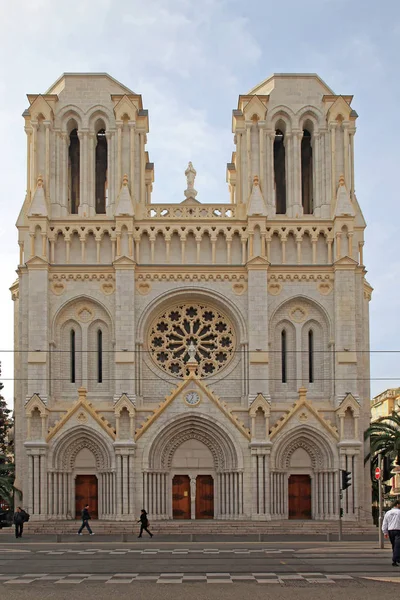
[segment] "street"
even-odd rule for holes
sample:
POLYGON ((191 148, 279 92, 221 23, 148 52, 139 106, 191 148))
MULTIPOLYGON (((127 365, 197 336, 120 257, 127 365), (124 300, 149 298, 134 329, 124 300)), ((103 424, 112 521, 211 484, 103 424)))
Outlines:
POLYGON ((16 599, 79 598, 84 592, 86 600, 117 597, 122 600, 129 597, 170 600, 176 596, 176 584, 196 599, 234 599, 250 593, 255 600, 259 598, 290 598, 295 588, 297 598, 321 598, 321 585, 325 598, 367 598, 379 593, 381 600, 399 593, 400 569, 391 567, 391 553, 388 544, 384 550, 378 550, 376 542, 288 542, 284 541, 264 542, 167 542, 145 539, 127 543, 104 541, 106 536, 81 536, 65 536, 61 543, 39 541, 37 536, 31 536, 21 541, 13 539, 3 535, 0 541, 0 594, 11 600, 16 599))

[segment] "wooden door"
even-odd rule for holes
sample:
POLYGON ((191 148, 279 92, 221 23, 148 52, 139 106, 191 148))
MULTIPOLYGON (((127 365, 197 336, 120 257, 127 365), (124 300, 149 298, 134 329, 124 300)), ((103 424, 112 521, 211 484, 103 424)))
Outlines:
POLYGON ((311 501, 311 479, 309 475, 291 475, 289 478, 289 519, 305 520, 312 518, 311 501))
POLYGON ((191 508, 190 485, 190 477, 186 475, 176 475, 173 479, 172 491, 173 501, 173 519, 191 519, 191 508))
POLYGON ((214 515, 214 483, 212 475, 199 475, 196 479, 196 514, 195 512, 196 519, 213 519, 214 515))
POLYGON ((89 504, 89 511, 92 519, 98 519, 98 481, 96 475, 78 475, 75 480, 75 492, 76 514, 76 518, 81 518, 81 512, 85 505, 89 504))

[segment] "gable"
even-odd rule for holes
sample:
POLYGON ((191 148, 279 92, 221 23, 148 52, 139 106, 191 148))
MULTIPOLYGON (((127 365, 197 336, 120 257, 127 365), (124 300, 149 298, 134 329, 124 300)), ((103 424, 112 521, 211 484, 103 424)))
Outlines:
POLYGON ((91 403, 86 400, 86 390, 82 393, 83 387, 78 389, 79 399, 67 412, 49 431, 46 442, 48 442, 71 421, 76 414, 78 423, 83 424, 90 424, 91 421, 98 425, 110 436, 113 441, 116 439, 116 432, 109 422, 102 416, 98 412, 91 403))
POLYGON ((324 418, 313 405, 311 401, 306 399, 306 391, 304 387, 299 390, 299 399, 295 402, 290 410, 278 420, 278 422, 272 427, 270 436, 271 440, 292 420, 297 417, 297 421, 300 423, 305 423, 309 424, 313 421, 316 423, 321 425, 337 442, 339 439, 337 428, 332 425, 331 422, 324 418))
POLYGON ((215 407, 249 440, 251 439, 250 430, 246 428, 244 424, 239 421, 238 417, 231 412, 227 404, 223 402, 204 384, 192 373, 164 400, 159 404, 157 408, 136 431, 135 440, 136 442, 147 430, 164 412, 174 401, 181 401, 187 410, 194 410, 198 407, 201 407, 201 402, 209 402, 215 407), (199 400, 195 403, 196 399, 196 394, 199 400))

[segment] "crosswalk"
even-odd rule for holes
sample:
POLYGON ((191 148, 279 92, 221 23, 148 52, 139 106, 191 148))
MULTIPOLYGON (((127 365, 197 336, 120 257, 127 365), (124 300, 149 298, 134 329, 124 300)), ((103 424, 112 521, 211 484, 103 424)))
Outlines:
POLYGON ((0 554, 23 553, 45 555, 79 555, 83 556, 98 555, 125 555, 129 554, 144 555, 165 554, 176 555, 200 554, 205 556, 212 555, 247 555, 266 554, 268 555, 293 553, 296 550, 288 549, 254 548, 253 549, 241 548, 226 549, 216 548, 176 548, 170 549, 152 548, 141 548, 137 549, 129 548, 105 549, 96 548, 78 549, 63 548, 40 550, 34 550, 26 549, 22 550, 11 548, 0 548, 0 554))
POLYGON ((34 584, 47 582, 55 584, 72 585, 88 583, 101 583, 113 585, 128 584, 143 582, 162 584, 202 583, 213 584, 233 584, 237 582, 249 582, 266 585, 282 585, 301 582, 312 584, 331 584, 355 579, 351 576, 344 574, 325 574, 317 572, 303 573, 239 573, 235 574, 226 572, 220 573, 184 573, 157 573, 153 574, 139 573, 91 574, 87 573, 63 574, 31 573, 15 575, 0 574, 0 584, 21 585, 34 584))

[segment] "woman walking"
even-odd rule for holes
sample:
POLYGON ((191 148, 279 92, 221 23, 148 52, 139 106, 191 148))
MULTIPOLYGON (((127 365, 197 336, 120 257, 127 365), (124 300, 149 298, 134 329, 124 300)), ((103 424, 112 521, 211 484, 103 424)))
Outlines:
POLYGON ((142 536, 143 531, 145 531, 149 534, 152 539, 153 535, 149 530, 148 527, 149 527, 149 523, 145 509, 142 509, 139 521, 137 521, 141 523, 140 528, 140 533, 138 537, 139 538, 143 537, 142 536))

